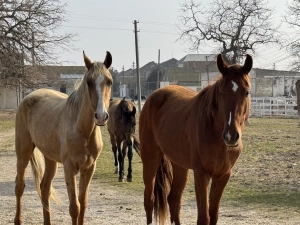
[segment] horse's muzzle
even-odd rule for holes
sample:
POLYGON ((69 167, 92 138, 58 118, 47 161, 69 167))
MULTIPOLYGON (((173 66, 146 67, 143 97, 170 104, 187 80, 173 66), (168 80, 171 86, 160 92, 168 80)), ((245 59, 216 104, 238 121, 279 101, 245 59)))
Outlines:
POLYGON ((101 126, 107 125, 106 124, 109 118, 109 114, 106 112, 102 115, 104 116, 98 116, 100 115, 95 112, 94 116, 94 120, 96 124, 96 125, 101 126))
POLYGON ((225 146, 232 147, 236 147, 238 146, 238 142, 240 137, 239 133, 236 131, 228 132, 230 131, 223 131, 222 136, 223 139, 225 144, 227 145, 225 146))

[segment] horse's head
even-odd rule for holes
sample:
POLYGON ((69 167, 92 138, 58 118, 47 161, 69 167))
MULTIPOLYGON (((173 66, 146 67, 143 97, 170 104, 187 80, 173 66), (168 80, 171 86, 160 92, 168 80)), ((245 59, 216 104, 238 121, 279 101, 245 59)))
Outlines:
POLYGON ((111 54, 107 51, 106 57, 103 63, 99 62, 93 62, 86 56, 83 51, 85 65, 88 71, 85 76, 89 91, 90 98, 91 102, 94 112, 94 120, 96 124, 101 126, 105 125, 109 117, 107 110, 109 106, 110 97, 111 95, 112 77, 108 69, 112 63, 112 59, 111 54))
POLYGON ((125 133, 125 140, 128 147, 131 147, 133 143, 133 136, 135 133, 136 120, 135 117, 136 112, 136 108, 132 102, 128 101, 125 100, 125 98, 120 102, 121 108, 121 114, 124 125, 125 133))
POLYGON ((241 134, 244 123, 248 118, 249 114, 250 100, 249 101, 250 87, 250 78, 249 74, 252 67, 253 61, 251 56, 247 54, 245 62, 243 66, 239 65, 235 65, 229 66, 225 63, 220 55, 218 55, 217 62, 218 68, 222 75, 222 77, 219 82, 220 82, 220 93, 219 97, 218 108, 221 112, 221 116, 223 117, 224 127, 222 135, 224 141, 227 146, 232 147, 237 146, 241 137, 241 134))

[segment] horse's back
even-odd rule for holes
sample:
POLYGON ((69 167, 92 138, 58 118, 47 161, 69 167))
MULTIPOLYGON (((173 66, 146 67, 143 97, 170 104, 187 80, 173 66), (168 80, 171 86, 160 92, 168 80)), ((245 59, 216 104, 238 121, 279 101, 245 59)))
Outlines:
POLYGON ((174 85, 170 85, 159 89, 151 94, 148 98, 143 107, 143 109, 140 116, 140 120, 143 123, 146 118, 144 117, 152 118, 154 119, 159 112, 162 113, 163 111, 170 112, 173 108, 178 107, 182 107, 183 109, 187 107, 188 103, 191 99, 192 98, 197 95, 197 92, 193 90, 180 86, 174 85))
POLYGON ((62 104, 67 97, 67 95, 63 93, 54 90, 46 89, 39 89, 37 90, 32 92, 25 97, 21 102, 18 108, 16 118, 20 119, 22 119, 18 117, 21 117, 26 120, 28 120, 31 118, 46 117, 47 115, 50 116, 55 117, 54 111, 62 104))
POLYGON ((153 161, 159 162, 163 153, 173 162, 177 162, 179 158, 183 161, 182 166, 186 168, 191 168, 191 164, 190 162, 191 156, 190 152, 184 150, 190 148, 190 143, 187 139, 186 132, 187 127, 192 123, 196 123, 192 114, 191 116, 192 107, 194 109, 197 92, 180 86, 171 85, 157 90, 153 94, 149 96, 144 105, 140 115, 139 124, 139 128, 140 150, 143 163, 148 165, 155 164, 153 161))
POLYGON ((54 90, 46 89, 39 89, 27 95, 21 102, 18 108, 16 116, 16 140, 23 141, 21 140, 29 139, 41 150, 50 148, 54 148, 58 149, 60 143, 53 141, 58 139, 59 134, 57 132, 61 123, 62 116, 61 116, 64 112, 63 106, 66 100, 67 95, 54 90))

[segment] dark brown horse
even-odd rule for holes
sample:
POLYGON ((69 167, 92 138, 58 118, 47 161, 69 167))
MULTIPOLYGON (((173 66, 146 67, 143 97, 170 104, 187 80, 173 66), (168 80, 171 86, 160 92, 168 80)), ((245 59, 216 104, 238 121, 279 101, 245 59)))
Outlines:
POLYGON ((194 173, 195 190, 198 210, 197 225, 213 225, 217 224, 220 200, 225 187, 231 175, 232 169, 238 158, 243 148, 241 137, 244 124, 249 114, 249 102, 250 80, 249 73, 252 67, 252 57, 247 55, 244 66, 236 65, 228 66, 218 54, 217 62, 218 68, 222 76, 212 85, 207 86, 200 93, 178 86, 168 86, 155 91, 146 101, 140 114, 139 127, 140 148, 143 167, 143 178, 145 187, 144 196, 144 205, 148 224, 152 224, 152 216, 153 208, 155 217, 159 217, 160 224, 164 224, 167 217, 167 204, 169 205, 171 224, 180 225, 180 213, 182 194, 188 180, 188 170, 192 169, 194 173), (209 192, 209 183, 212 179, 210 190, 209 192))
POLYGON ((78 88, 69 96, 57 91, 46 89, 40 89, 33 92, 26 96, 20 104, 16 114, 15 135, 15 139, 17 162, 17 172, 15 189, 16 201, 16 212, 14 223, 18 225, 22 223, 21 214, 21 207, 22 197, 25 187, 25 174, 27 166, 30 160, 35 179, 37 190, 43 204, 43 208, 44 224, 51 224, 50 213, 50 197, 55 198, 52 186, 52 182, 57 170, 57 163, 62 163, 63 165, 69 200, 69 213, 72 219, 72 225, 82 225, 84 221, 84 216, 87 205, 87 199, 90 182, 95 169, 97 159, 102 151, 103 144, 101 132, 99 126, 104 126, 107 122, 109 116, 107 110, 109 104, 112 82, 112 77, 108 69, 111 65, 112 61, 111 53, 107 52, 104 62, 93 62, 83 53, 85 65, 87 69, 82 81, 78 88), (76 175, 80 172, 79 189, 77 193, 77 180, 76 175), (42 168, 44 163, 45 169, 42 168))
POLYGON ((116 175, 119 171, 119 181, 123 183, 124 175, 124 160, 126 156, 127 148, 128 146, 128 168, 127 181, 130 182, 132 181, 132 161, 133 155, 132 146, 140 156, 139 147, 139 142, 135 135, 136 117, 135 119, 136 112, 136 108, 132 102, 128 101, 124 99, 122 100, 112 100, 109 107, 108 112, 110 116, 107 126, 112 146, 112 150, 114 154, 115 164, 115 171, 116 175), (122 144, 122 150, 120 149, 122 144))

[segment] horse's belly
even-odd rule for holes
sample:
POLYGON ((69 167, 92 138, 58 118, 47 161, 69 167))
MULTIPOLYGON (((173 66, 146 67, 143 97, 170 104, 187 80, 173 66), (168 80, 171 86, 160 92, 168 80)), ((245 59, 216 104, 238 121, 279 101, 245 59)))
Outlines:
POLYGON ((41 122, 32 122, 30 125, 30 133, 32 140, 35 145, 45 156, 45 157, 54 161, 61 162, 60 156, 60 152, 61 144, 59 134, 57 133, 59 129, 58 127, 54 128, 57 125, 53 124, 45 124, 41 122))

